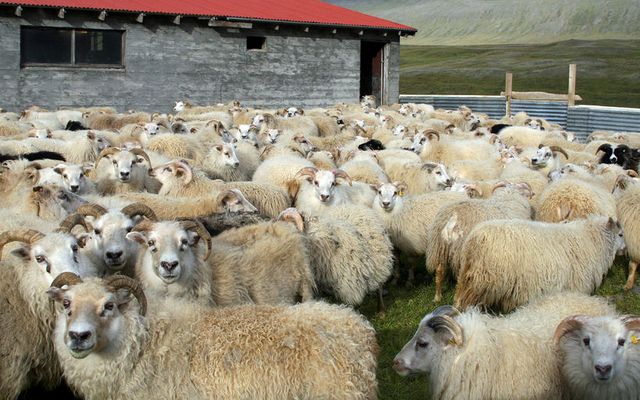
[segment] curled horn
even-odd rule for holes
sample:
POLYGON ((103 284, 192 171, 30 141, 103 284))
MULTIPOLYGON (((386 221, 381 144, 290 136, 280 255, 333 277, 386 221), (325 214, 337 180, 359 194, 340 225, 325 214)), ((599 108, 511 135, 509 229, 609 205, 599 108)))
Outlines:
POLYGON ((130 291, 138 301, 140 309, 140 315, 145 317, 147 309, 147 300, 142 288, 140 282, 136 280, 126 276, 118 275, 113 275, 104 279, 104 281, 106 286, 110 289, 114 291, 124 288, 130 290, 130 291))
POLYGON ((151 208, 144 204, 140 203, 134 203, 122 208, 121 212, 131 218, 138 216, 143 216, 153 221, 157 221, 157 217, 155 213, 151 208))
POLYGON ((296 227, 300 232, 304 232, 304 223, 303 219, 301 215, 296 208, 291 207, 283 211, 278 215, 277 220, 280 220, 294 223, 296 227))
POLYGON ((110 155, 118 153, 122 150, 121 149, 116 147, 110 147, 105 149, 104 148, 95 161, 94 166, 94 168, 97 168, 101 159, 110 155))
POLYGON ((626 175, 632 177, 637 178, 639 176, 637 171, 636 173, 636 171, 632 169, 628 169, 627 171, 626 169, 626 175))
POLYGON ((297 172, 295 176, 296 179, 300 177, 307 176, 314 178, 316 174, 318 171, 318 169, 314 167, 304 167, 297 172))
POLYGON ((70 233, 76 225, 81 225, 85 229, 85 233, 89 231, 89 228, 87 224, 83 215, 76 213, 70 215, 64 220, 60 224, 59 228, 56 230, 59 232, 66 233, 70 233))
POLYGON ((610 147, 611 147, 611 145, 607 143, 600 145, 596 151, 595 155, 596 154, 598 154, 598 152, 603 151, 604 151, 604 150, 607 146, 610 147))
POLYGON ((153 229, 153 221, 149 221, 149 220, 144 219, 141 221, 132 228, 132 231, 136 231, 139 232, 144 231, 148 231, 153 229))
POLYGON ((10 242, 17 241, 26 243, 31 244, 38 240, 42 239, 45 235, 38 231, 29 229, 20 229, 18 230, 8 231, 0 234, 0 260, 2 253, 3 247, 10 242))
POLYGON ((147 153, 143 150, 139 148, 132 148, 134 149, 130 149, 129 152, 137 156, 143 157, 147 162, 149 166, 149 169, 152 169, 152 167, 150 159, 147 153))
POLYGON ((182 160, 180 160, 176 162, 176 167, 180 167, 184 170, 185 176, 184 184, 189 184, 193 179, 193 172, 189 164, 182 160))
POLYGON ((449 317, 454 317, 460 314, 459 310, 455 307, 450 305, 443 305, 434 310, 432 313, 433 316, 444 315, 451 316, 449 317))
POLYGON ((585 322, 588 317, 584 315, 576 315, 565 318, 558 326, 555 331, 553 339, 556 346, 560 341, 562 337, 569 333, 582 329, 585 322))
POLYGON ((617 187, 621 188, 619 189, 625 190, 627 187, 628 181, 630 178, 630 176, 625 174, 621 174, 617 176, 617 177, 612 190, 612 193, 614 193, 617 187))
POLYGON ((211 253, 212 248, 211 237, 209 233, 203 225, 199 221, 191 220, 183 221, 181 223, 182 228, 186 230, 194 230, 202 239, 206 241, 207 249, 204 260, 206 261, 209 257, 211 253))
POLYGON ((335 178, 341 178, 346 180, 351 187, 352 185, 352 178, 344 171, 340 169, 336 169, 332 170, 333 175, 334 173, 335 178))
POLYGON ((621 322, 623 323, 628 330, 636 331, 640 331, 640 316, 636 315, 625 315, 621 317, 620 318, 621 322))
POLYGON ((432 136, 436 136, 436 137, 439 142, 440 138, 440 134, 436 131, 432 129, 427 129, 429 130, 426 130, 422 133, 428 138, 430 138, 432 136))
POLYGON ((446 331, 452 336, 452 342, 457 346, 462 346, 464 343, 462 328, 458 322, 448 315, 437 315, 430 318, 427 322, 427 326, 428 326, 437 332, 446 331))
POLYGON ((497 183, 492 187, 492 193, 493 193, 499 188, 505 187, 510 183, 506 181, 501 181, 497 183))
POLYGON ((551 146, 549 147, 552 152, 558 152, 564 155, 566 159, 569 159, 569 157, 565 150, 558 146, 551 146))
POLYGON ((500 140, 499 136, 496 134, 491 134, 489 139, 489 143, 491 144, 495 144, 495 142, 500 140))
POLYGON ((101 206, 97 204, 86 204, 79 207, 76 211, 77 214, 84 216, 91 216, 97 219, 108 212, 108 210, 101 206))
POLYGON ((64 286, 72 286, 83 282, 81 278, 77 274, 70 272, 63 272, 56 277, 51 284, 50 287, 62 288, 64 286))
POLYGON ((481 197, 483 196, 483 192, 480 186, 476 184, 466 184, 465 187, 465 191, 468 192, 468 193, 470 197, 475 197, 471 195, 472 192, 476 192, 477 193, 477 197, 481 197))

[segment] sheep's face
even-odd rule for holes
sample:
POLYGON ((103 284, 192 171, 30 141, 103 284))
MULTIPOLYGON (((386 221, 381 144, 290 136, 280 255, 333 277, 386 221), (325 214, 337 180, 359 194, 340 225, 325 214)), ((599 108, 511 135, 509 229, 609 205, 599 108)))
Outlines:
POLYGON ((416 133, 418 134, 414 135, 412 146, 411 145, 410 150, 418 154, 420 154, 426 146, 429 146, 430 142, 429 138, 422 133, 416 133))
POLYGON ((146 123, 144 126, 144 132, 148 137, 152 137, 157 135, 159 132, 159 125, 155 123, 146 123))
POLYGON ((471 115, 470 113, 466 120, 467 122, 467 131, 472 131, 479 128, 482 122, 479 116, 476 115, 472 113, 471 115))
POLYGON ((352 122, 354 125, 359 127, 363 129, 365 128, 365 121, 363 120, 356 120, 358 119, 352 121, 352 122))
POLYGON ((287 109, 285 111, 285 118, 291 118, 296 116, 300 116, 304 114, 303 111, 295 107, 291 107, 287 109))
POLYGON ((126 236, 131 230, 135 224, 133 220, 119 211, 110 211, 98 218, 93 224, 94 232, 93 239, 94 252, 101 257, 108 269, 115 272, 123 269, 127 262, 135 257, 138 247, 134 242, 126 240, 126 236))
POLYGON ((48 185, 34 186, 32 190, 31 197, 32 202, 38 206, 38 216, 45 219, 60 219, 66 217, 67 214, 72 213, 80 206, 87 201, 59 186, 46 184, 48 185))
POLYGON ((406 376, 412 373, 421 373, 428 374, 435 368, 439 367, 438 363, 443 353, 449 351, 455 351, 455 347, 463 345, 462 328, 457 322, 450 317, 452 308, 449 306, 441 306, 432 313, 424 317, 412 339, 407 342, 403 348, 394 358, 393 367, 396 372, 402 376, 406 376))
POLYGON ((317 195, 321 202, 326 203, 330 200, 338 183, 336 178, 332 171, 320 170, 314 175, 316 177, 310 178, 311 182, 314 186, 315 191, 317 195))
POLYGON ((162 222, 154 224, 153 230, 143 232, 132 232, 126 235, 128 239, 139 243, 147 248, 147 256, 151 255, 152 263, 153 273, 166 284, 174 283, 191 277, 194 269, 197 264, 196 255, 193 250, 197 245, 199 241, 199 236, 185 230, 176 222, 162 222))
POLYGON ((79 240, 68 234, 55 232, 50 234, 30 245, 26 245, 13 250, 11 253, 20 258, 26 263, 36 266, 38 269, 47 280, 47 285, 50 285, 54 278, 62 272, 72 272, 80 275, 81 263, 85 261, 78 254, 79 248, 84 246, 85 240, 79 240))
POLYGON ((407 116, 411 111, 408 106, 407 106, 403 104, 403 105, 400 106, 398 110, 398 113, 404 116, 407 116))
POLYGON ((86 186, 85 168, 78 165, 74 165, 58 164, 53 170, 60 176, 62 177, 63 185, 69 190, 73 193, 77 193, 81 192, 86 186))
POLYGON ((72 357, 79 359, 83 359, 91 354, 109 350, 110 345, 116 345, 123 329, 124 325, 122 309, 131 299, 128 289, 121 289, 114 291, 108 290, 96 280, 91 279, 86 282, 63 289, 52 287, 48 289, 47 294, 54 300, 62 305, 63 315, 58 316, 65 319, 58 323, 57 334, 62 334, 66 346, 72 357))
POLYGON ((394 128, 393 133, 395 136, 404 137, 404 135, 408 133, 408 132, 407 128, 403 125, 399 125, 394 128))
POLYGON ((275 144, 276 143, 278 138, 280 135, 280 131, 277 129, 270 129, 266 132, 267 142, 271 144, 275 144))
POLYGON ((184 110, 185 106, 185 105, 183 101, 177 101, 179 102, 175 102, 175 105, 173 109, 176 112, 180 112, 184 110))
POLYGON ((257 126, 253 125, 242 124, 238 126, 238 135, 237 139, 239 140, 242 139, 247 140, 256 141, 256 134, 258 133, 258 129, 257 126))
POLYGON ((527 119, 525 122, 525 126, 526 126, 532 129, 539 130, 544 130, 541 120, 537 119, 527 119))
POLYGON ((580 328, 570 333, 564 343, 565 357, 565 363, 579 368, 579 372, 587 379, 603 384, 613 381, 624 372, 627 360, 627 354, 631 346, 638 346, 632 343, 631 335, 620 320, 609 317, 582 317, 584 322, 580 328))
POLYGON ((375 186, 374 186, 377 192, 376 200, 378 205, 387 212, 393 211, 397 203, 401 201, 400 199, 403 195, 406 188, 406 184, 398 182, 393 183, 387 183, 375 186))
POLYGON ((312 151, 316 150, 315 146, 308 140, 303 136, 305 135, 296 135, 293 139, 299 146, 302 151, 306 154, 312 151))
POLYGON ((43 139, 47 139, 52 137, 51 130, 49 129, 33 129, 29 131, 28 136, 34 138, 43 139))
POLYGON ((42 168, 37 171, 37 178, 38 176, 37 184, 40 185, 50 184, 52 185, 65 186, 61 175, 57 173, 57 171, 53 168, 42 168))
POLYGON ((265 119, 263 115, 262 114, 259 114, 255 115, 252 121, 252 125, 254 125, 260 129, 265 121, 265 119))
POLYGON ((537 150, 534 156, 531 160, 532 165, 536 167, 545 167, 550 161, 553 157, 553 153, 548 146, 543 146, 537 150))
POLYGON ((215 156, 222 161, 223 165, 233 168, 237 168, 239 165, 239 161, 237 157, 234 144, 223 144, 214 146, 211 150, 215 156))
POLYGON ((121 182, 126 183, 130 182, 135 168, 139 163, 143 162, 138 156, 130 152, 125 150, 115 154, 108 156, 113 166, 113 173, 117 179, 121 182))
POLYGON ((453 184, 453 180, 451 178, 447 173, 446 168, 443 164, 439 163, 425 163, 422 167, 430 177, 427 180, 431 179, 436 185, 440 189, 449 187, 453 184))

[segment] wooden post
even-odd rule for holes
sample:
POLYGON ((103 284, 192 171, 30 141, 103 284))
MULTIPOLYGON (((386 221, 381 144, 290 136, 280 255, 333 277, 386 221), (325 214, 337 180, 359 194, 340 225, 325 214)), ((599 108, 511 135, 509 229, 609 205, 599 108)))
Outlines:
POLYGON ((507 72, 506 74, 505 81, 505 86, 506 108, 506 115, 507 117, 511 117, 511 111, 512 89, 512 79, 513 77, 511 72, 507 72))
POLYGON ((569 69, 569 73, 568 96, 568 106, 575 106, 576 81, 576 73, 577 71, 576 64, 570 64, 569 69))

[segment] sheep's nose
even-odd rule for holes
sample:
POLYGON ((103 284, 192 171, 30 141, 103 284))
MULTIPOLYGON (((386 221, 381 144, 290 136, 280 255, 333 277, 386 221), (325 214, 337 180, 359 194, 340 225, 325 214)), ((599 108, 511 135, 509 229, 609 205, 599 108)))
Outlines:
POLYGON ((121 171, 120 174, 121 177, 126 178, 124 177, 129 177, 130 173, 131 172, 125 171, 121 171))
POLYGON ((239 165, 239 162, 234 162, 233 166, 236 167, 240 166, 239 165))
POLYGON ((393 366, 394 370, 399 371, 406 369, 406 367, 404 361, 400 358, 394 358, 393 362, 393 366))
POLYGON ((170 262, 162 261, 161 263, 161 267, 167 271, 170 272, 174 270, 179 264, 179 262, 177 261, 170 262))
POLYGON ((124 251, 114 251, 112 252, 106 252, 106 255, 108 259, 113 259, 111 260, 118 259, 122 256, 123 252, 124 251))
POLYGON ((69 338, 75 341, 82 341, 86 340, 91 337, 91 333, 90 331, 78 332, 73 331, 69 331, 68 334, 69 338))
POLYGON ((390 206, 390 202, 382 202, 382 204, 385 208, 390 206))
POLYGON ((76 192, 78 191, 79 187, 78 185, 71 185, 70 188, 71 191, 75 193, 76 192))
POLYGON ((445 182, 445 183, 447 186, 451 186, 452 185, 452 181, 451 179, 447 179, 445 182))
POLYGON ((320 197, 323 202, 328 200, 329 199, 329 195, 323 194, 321 195, 320 196, 320 197))
POLYGON ((596 365, 595 368, 596 372, 600 375, 605 376, 612 370, 612 365, 596 365))

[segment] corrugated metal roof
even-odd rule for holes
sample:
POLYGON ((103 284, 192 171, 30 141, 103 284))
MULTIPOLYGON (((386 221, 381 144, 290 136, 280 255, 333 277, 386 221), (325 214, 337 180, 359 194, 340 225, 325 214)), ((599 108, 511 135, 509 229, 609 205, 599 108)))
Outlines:
POLYGON ((25 0, 23 1, 0 1, 0 5, 16 5, 38 7, 50 7, 72 9, 81 9, 180 15, 186 16, 223 17, 227 18, 281 22, 304 23, 335 26, 343 26, 382 29, 391 29, 411 33, 416 32, 415 28, 316 0, 159 0, 25 0))

